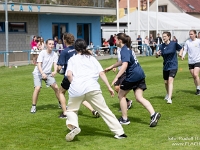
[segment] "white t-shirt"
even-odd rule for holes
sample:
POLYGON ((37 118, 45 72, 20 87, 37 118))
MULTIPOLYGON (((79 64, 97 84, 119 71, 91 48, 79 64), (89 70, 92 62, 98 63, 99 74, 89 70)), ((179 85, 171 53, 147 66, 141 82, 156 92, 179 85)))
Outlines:
POLYGON ((67 69, 66 71, 70 70, 73 74, 73 79, 70 85, 70 87, 68 91, 70 97, 77 97, 85 94, 91 91, 98 90, 100 90, 100 86, 98 82, 99 74, 99 73, 103 71, 103 69, 99 62, 98 63, 97 59, 92 56, 87 56, 78 54, 76 55, 75 55, 69 59, 67 69))
MULTIPOLYGON (((52 67, 53 63, 57 63, 58 61, 58 56, 53 50, 50 54, 46 52, 48 51, 46 50, 42 50, 39 54, 37 61, 38 62, 42 62, 41 67, 42 67, 42 71, 46 74, 50 74, 51 72, 52 67)), ((37 75, 41 75, 41 74, 37 66, 35 66, 35 68, 33 72, 33 74, 37 75)))
MULTIPOLYGON (((117 53, 118 57, 117 55, 118 61, 118 62, 121 61, 121 53, 120 55, 121 48, 117 47, 117 53)), ((120 70, 121 66, 120 67, 119 65, 118 70, 120 70)))
POLYGON ((197 38, 193 41, 190 39, 186 41, 184 48, 183 57, 185 56, 188 51, 188 63, 190 64, 194 64, 198 62, 200 62, 200 39, 197 39, 197 38))
POLYGON ((56 44, 56 49, 59 49, 57 50, 62 49, 63 49, 63 44, 56 44))

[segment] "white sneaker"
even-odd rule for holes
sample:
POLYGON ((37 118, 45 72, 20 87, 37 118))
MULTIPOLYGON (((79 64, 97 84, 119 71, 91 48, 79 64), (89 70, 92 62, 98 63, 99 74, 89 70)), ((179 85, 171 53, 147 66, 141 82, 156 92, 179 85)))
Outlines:
POLYGON ((168 99, 168 94, 167 94, 164 99, 165 100, 167 101, 168 99))
POLYGON ((32 110, 29 112, 34 113, 36 112, 36 106, 32 106, 31 109, 32 110))
POLYGON ((79 128, 74 128, 74 129, 70 131, 72 132, 69 132, 66 136, 66 141, 72 141, 76 135, 80 133, 81 131, 81 129, 79 128))
POLYGON ((168 98, 167 100, 167 104, 172 104, 172 100, 168 98))

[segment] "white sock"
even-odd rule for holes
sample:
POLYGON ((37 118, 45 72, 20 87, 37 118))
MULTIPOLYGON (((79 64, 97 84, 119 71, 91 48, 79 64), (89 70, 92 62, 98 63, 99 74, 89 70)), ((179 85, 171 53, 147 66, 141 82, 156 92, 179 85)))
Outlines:
POLYGON ((152 115, 151 113, 151 118, 155 113, 155 111, 152 115))
POLYGON ((200 86, 197 86, 197 89, 200 90, 200 86))

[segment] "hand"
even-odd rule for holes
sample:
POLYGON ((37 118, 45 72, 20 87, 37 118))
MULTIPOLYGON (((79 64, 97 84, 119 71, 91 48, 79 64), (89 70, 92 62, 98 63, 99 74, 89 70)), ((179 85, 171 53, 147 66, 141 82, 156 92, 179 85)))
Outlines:
POLYGON ((118 79, 119 78, 115 78, 112 82, 111 86, 113 86, 118 79))
POLYGON ((113 67, 111 66, 105 69, 104 70, 105 73, 109 72, 113 67))
POLYGON ((116 72, 116 68, 114 68, 111 70, 115 73, 116 72))
POLYGON ((54 77, 55 76, 57 72, 55 71, 51 73, 51 76, 54 77))
POLYGON ((181 57, 181 60, 184 60, 185 58, 186 57, 181 57))
POLYGON ((110 86, 109 90, 111 97, 114 97, 114 91, 110 86))
POLYGON ((42 79, 46 80, 47 79, 47 75, 44 73, 42 73, 42 79))

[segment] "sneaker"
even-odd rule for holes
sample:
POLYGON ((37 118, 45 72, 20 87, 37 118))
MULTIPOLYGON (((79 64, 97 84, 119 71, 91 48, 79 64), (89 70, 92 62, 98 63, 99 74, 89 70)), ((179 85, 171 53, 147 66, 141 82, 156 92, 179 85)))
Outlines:
POLYGON ((93 110, 92 113, 96 118, 99 118, 100 116, 98 112, 99 111, 93 110))
POLYGON ((155 112, 153 116, 151 118, 150 127, 155 127, 157 125, 159 118, 160 120, 161 115, 162 114, 158 113, 155 112))
POLYGON ((127 138, 127 135, 123 134, 119 136, 117 135, 115 135, 114 138, 119 139, 127 138))
POLYGON ((32 110, 29 112, 34 113, 36 112, 36 106, 32 106, 31 109, 32 110))
POLYGON ((132 102, 134 101, 130 100, 128 101, 127 110, 131 108, 132 106, 132 102))
POLYGON ((168 99, 168 94, 167 94, 164 99, 165 100, 167 101, 168 99))
POLYGON ((167 100, 167 104, 172 104, 172 100, 168 98, 167 100))
POLYGON ((197 88, 196 95, 200 95, 200 90, 198 89, 197 88))
POLYGON ((76 135, 80 133, 81 131, 81 129, 79 128, 74 128, 74 129, 70 131, 72 132, 69 132, 66 136, 66 141, 72 141, 76 135))
POLYGON ((122 117, 118 119, 120 124, 125 125, 129 125, 130 123, 130 122, 127 117, 127 120, 124 120, 123 117, 122 117))
POLYGON ((61 113, 59 117, 59 118, 63 118, 66 119, 68 117, 62 113, 61 113))

